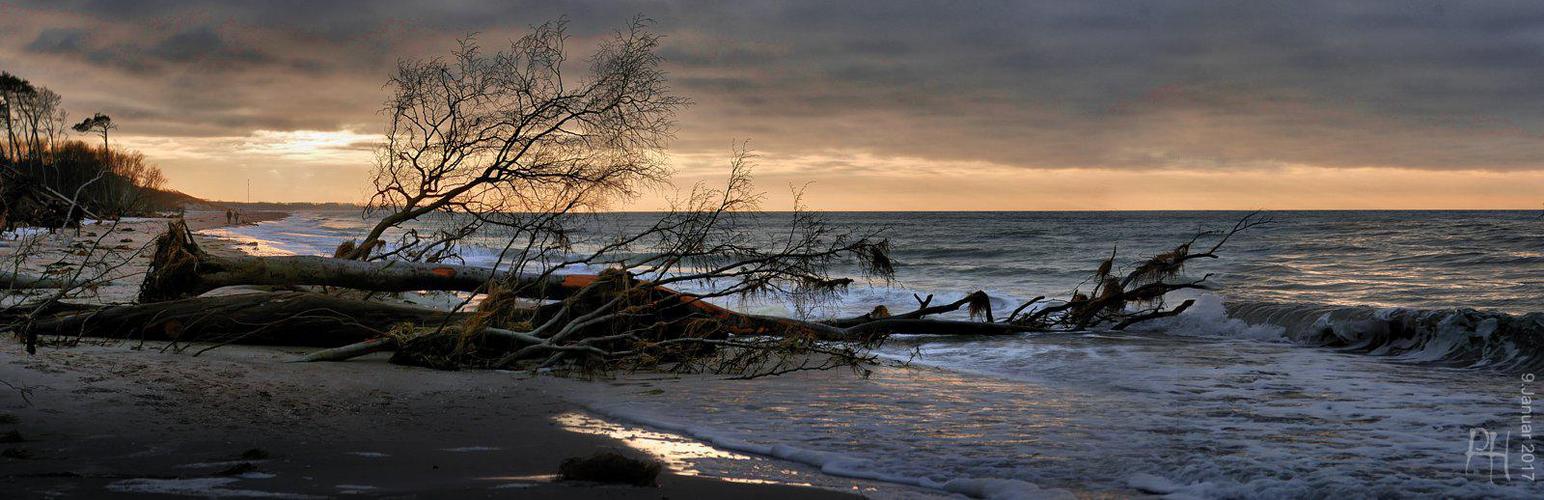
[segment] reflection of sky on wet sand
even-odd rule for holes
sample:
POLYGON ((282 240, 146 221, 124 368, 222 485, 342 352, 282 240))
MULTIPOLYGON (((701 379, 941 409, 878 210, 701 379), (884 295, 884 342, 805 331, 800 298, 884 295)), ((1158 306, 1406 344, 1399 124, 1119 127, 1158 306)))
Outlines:
POLYGON ((241 251, 250 255, 263 256, 284 256, 295 255, 295 253, 287 250, 281 249, 276 242, 255 237, 239 232, 224 228, 199 230, 198 234, 222 239, 240 247, 241 251))
MULTIPOLYGON (((829 476, 801 465, 720 449, 694 439, 615 422, 584 413, 570 412, 555 417, 553 421, 566 431, 609 437, 659 460, 675 474, 693 476, 706 476, 725 481, 753 484, 781 484, 843 490, 886 498, 927 499, 944 497, 931 492, 829 476)), ((517 478, 489 478, 511 481, 527 481, 540 480, 533 477, 517 478)))
POLYGON ((673 435, 656 432, 634 427, 628 427, 575 412, 569 412, 557 416, 553 420, 566 431, 605 436, 621 441, 632 448, 646 453, 661 461, 674 472, 685 475, 700 475, 700 471, 693 468, 692 461, 696 459, 718 459, 751 460, 752 457, 717 449, 697 441, 673 435))

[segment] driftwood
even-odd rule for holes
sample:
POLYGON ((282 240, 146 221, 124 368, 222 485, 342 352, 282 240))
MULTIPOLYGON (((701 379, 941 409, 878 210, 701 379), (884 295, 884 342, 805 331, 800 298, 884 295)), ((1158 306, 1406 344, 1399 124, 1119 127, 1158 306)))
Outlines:
MULTIPOLYGON (((141 302, 194 295, 221 287, 263 285, 299 286, 304 285, 326 286, 385 292, 433 290, 440 291, 486 292, 490 283, 497 283, 527 299, 565 299, 593 287, 601 277, 594 275, 550 275, 506 273, 483 267, 394 261, 365 261, 314 256, 267 256, 219 255, 202 252, 182 221, 171 222, 167 233, 158 240, 154 261, 142 289, 141 302)), ((826 340, 846 340, 891 333, 980 335, 1022 332, 1032 329, 990 322, 990 300, 984 292, 975 292, 952 303, 930 307, 925 302, 915 311, 889 316, 863 316, 819 323, 742 314, 712 304, 695 296, 634 279, 632 286, 648 290, 656 303, 679 305, 689 311, 722 322, 721 326, 740 334, 781 334, 791 330, 809 333, 826 340), (928 316, 956 311, 966 306, 987 311, 988 322, 920 320, 928 316)), ((552 311, 560 306, 551 306, 543 310, 552 311)), ((551 314, 536 318, 545 321, 551 314)))
POLYGON ((587 284, 586 277, 572 278, 550 275, 516 275, 482 267, 397 261, 365 261, 315 256, 257 256, 207 253, 198 247, 185 223, 175 219, 169 225, 168 232, 158 238, 152 264, 141 289, 140 302, 152 302, 190 297, 221 287, 251 285, 294 286, 328 286, 370 291, 391 292, 430 290, 472 292, 485 291, 489 283, 518 283, 532 298, 561 299, 574 290, 587 284))
POLYGON ((131 339, 333 347, 381 337, 398 324, 431 325, 464 320, 466 315, 402 305, 347 299, 309 292, 279 292, 202 297, 146 304, 125 305, 72 311, 33 322, 33 332, 44 335, 99 337, 131 339))
POLYGON ((374 353, 396 350, 401 343, 394 337, 381 337, 339 347, 319 350, 309 353, 301 358, 294 360, 296 362, 334 361, 343 361, 374 353))
MULTIPOLYGON (((526 299, 562 300, 594 287, 601 278, 596 275, 551 275, 507 273, 483 267, 394 261, 365 261, 314 256, 259 256, 210 254, 200 250, 184 223, 172 220, 166 233, 158 240, 154 260, 142 288, 141 301, 147 303, 200 294, 217 288, 237 286, 327 286, 379 292, 428 291, 488 292, 489 283, 496 283, 526 299)), ((907 321, 958 310, 964 306, 989 303, 989 298, 979 291, 951 304, 929 307, 891 317, 874 318, 864 317, 828 322, 834 329, 803 321, 739 314, 694 296, 633 279, 631 286, 650 291, 656 303, 678 305, 689 311, 722 322, 722 326, 743 334, 769 334, 790 329, 816 333, 820 338, 834 340, 892 332, 946 334, 1002 333, 1026 330, 1017 327, 956 321, 907 321), (880 319, 886 320, 864 328, 851 328, 880 319)), ((536 318, 543 321, 551 319, 550 314, 536 318)), ((561 307, 554 305, 542 310, 553 311, 561 307)))
POLYGON ((952 303, 935 306, 930 305, 935 296, 929 295, 925 298, 916 297, 919 305, 917 309, 909 312, 891 315, 885 305, 877 306, 874 311, 858 317, 823 321, 822 323, 832 326, 846 328, 883 319, 888 320, 906 320, 921 319, 928 316, 942 314, 956 311, 968 305, 971 317, 984 316, 988 322, 992 321, 990 298, 984 291, 975 291, 952 303))

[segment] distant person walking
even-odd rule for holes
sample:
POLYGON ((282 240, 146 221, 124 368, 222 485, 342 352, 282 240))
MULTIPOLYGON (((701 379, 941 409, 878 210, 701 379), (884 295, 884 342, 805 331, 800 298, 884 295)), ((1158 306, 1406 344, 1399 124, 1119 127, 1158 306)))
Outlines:
POLYGON ((225 215, 227 220, 227 225, 233 224, 233 212, 230 208, 225 211, 225 215))

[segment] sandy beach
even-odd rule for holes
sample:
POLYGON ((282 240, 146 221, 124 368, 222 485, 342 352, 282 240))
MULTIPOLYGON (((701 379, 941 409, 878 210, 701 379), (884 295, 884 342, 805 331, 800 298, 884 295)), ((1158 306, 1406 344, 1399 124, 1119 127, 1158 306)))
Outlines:
POLYGON ((21 498, 78 498, 142 494, 198 496, 315 498, 354 494, 414 498, 838 498, 852 495, 808 487, 739 483, 672 470, 662 474, 657 488, 553 482, 560 461, 609 449, 634 456, 648 455, 605 435, 565 429, 560 417, 582 415, 582 410, 523 373, 483 371, 438 371, 392 365, 379 358, 340 363, 286 364, 302 350, 235 346, 202 354, 162 352, 159 345, 86 345, 70 348, 46 348, 29 357, 14 343, 6 343, 0 379, 26 390, 0 393, 1 432, 16 431, 24 441, 3 446, 27 458, 4 458, 3 482, 21 498))
MULTIPOLYGON (((313 498, 354 495, 425 498, 843 498, 875 487, 864 482, 817 476, 813 470, 751 456, 747 466, 774 470, 776 479, 737 480, 699 476, 684 459, 695 453, 722 454, 697 442, 604 422, 550 389, 573 384, 550 384, 525 372, 432 370, 391 365, 380 355, 342 363, 285 363, 304 353, 305 349, 230 345, 197 355, 202 345, 179 351, 162 344, 86 340, 77 345, 45 345, 29 356, 16 341, 0 347, 0 380, 13 387, 0 387, 0 433, 6 433, 0 478, 15 498, 79 498, 159 496, 313 498), (656 488, 554 482, 560 461, 608 450, 662 460, 667 466, 656 488), (663 436, 665 447, 641 450, 637 437, 644 434, 663 436)), ((90 301, 125 302, 132 298, 150 250, 139 251, 166 227, 164 219, 131 219, 115 225, 87 225, 78 236, 62 233, 46 239, 42 247, 47 257, 63 257, 74 242, 98 238, 119 242, 128 262, 114 284, 100 288, 90 301)), ((186 217, 194 231, 225 226, 224 212, 198 212, 186 217)), ((201 245, 212 251, 237 251, 225 240, 199 235, 201 245)), ((246 213, 246 223, 282 218, 283 213, 246 213)))

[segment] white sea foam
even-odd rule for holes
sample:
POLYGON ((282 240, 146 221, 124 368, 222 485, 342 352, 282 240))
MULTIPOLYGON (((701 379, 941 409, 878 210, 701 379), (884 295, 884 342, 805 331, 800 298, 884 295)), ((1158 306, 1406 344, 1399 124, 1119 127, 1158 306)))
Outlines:
POLYGON ((1251 324, 1245 321, 1230 317, 1221 297, 1215 294, 1207 293, 1195 298, 1195 303, 1180 315, 1138 324, 1132 328, 1138 331, 1158 331, 1173 335, 1196 336, 1216 336, 1276 342, 1286 341, 1284 327, 1267 324, 1251 324))
POLYGON ((1070 491, 1059 489, 1045 489, 1027 481, 986 478, 953 478, 941 481, 926 477, 889 473, 865 467, 870 461, 862 458, 782 444, 765 445, 757 444, 694 425, 672 422, 618 407, 606 406, 591 406, 590 410, 603 415, 700 439, 722 449, 771 457, 816 467, 824 473, 836 476, 871 480, 951 492, 988 500, 1013 500, 1074 498, 1070 491))

